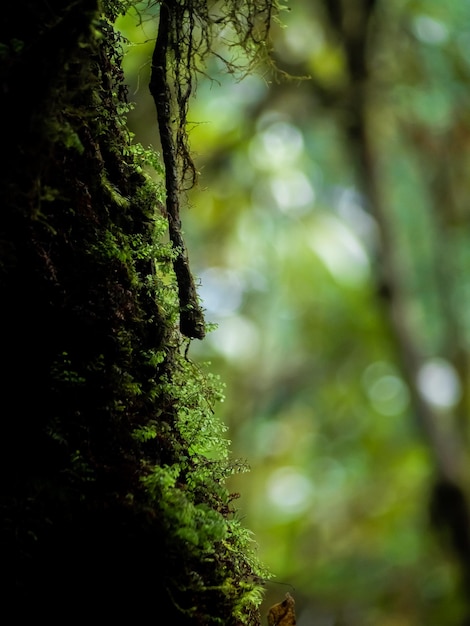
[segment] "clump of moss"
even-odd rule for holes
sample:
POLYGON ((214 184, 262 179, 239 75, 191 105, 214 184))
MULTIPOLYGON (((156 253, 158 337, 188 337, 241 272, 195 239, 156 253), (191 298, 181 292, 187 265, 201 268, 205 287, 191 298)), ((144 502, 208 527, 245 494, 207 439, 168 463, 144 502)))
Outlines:
MULTIPOLYGON (((223 394, 218 379, 185 357, 188 340, 181 335, 177 322, 181 313, 173 262, 177 251, 168 240, 168 220, 162 209, 166 195, 161 162, 154 152, 134 144, 126 125, 127 97, 121 69, 120 39, 111 21, 128 3, 105 3, 105 13, 93 1, 23 5, 23 32, 19 33, 15 15, 3 22, 13 30, 0 43, 5 105, 12 130, 11 145, 18 146, 1 172, 3 215, 0 236, 0 285, 5 303, 0 321, 4 349, 4 402, 9 412, 2 436, 2 496, 4 565, 11 573, 6 594, 20 611, 34 607, 35 615, 76 614, 92 610, 110 616, 128 608, 135 619, 159 614, 178 624, 258 625, 262 587, 258 582, 268 575, 257 559, 249 532, 240 525, 225 479, 238 468, 229 455, 229 441, 213 409, 223 394), (6 338, 16 328, 14 344, 6 338), (32 85, 35 99, 26 97, 32 85)), ((196 7, 195 19, 202 21, 201 4, 184 4, 185 21, 196 7)), ((183 60, 178 59, 179 77, 184 85, 183 60)), ((232 16, 240 3, 230 2, 232 16)))

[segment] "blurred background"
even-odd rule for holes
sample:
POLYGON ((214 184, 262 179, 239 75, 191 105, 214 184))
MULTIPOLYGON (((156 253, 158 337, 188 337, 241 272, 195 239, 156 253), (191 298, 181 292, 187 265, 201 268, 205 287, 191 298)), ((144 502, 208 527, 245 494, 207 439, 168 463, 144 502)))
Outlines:
MULTIPOLYGON (((209 365, 225 384, 226 401, 216 408, 227 427, 234 457, 247 463, 251 471, 234 475, 229 488, 241 494, 236 503, 241 522, 253 531, 259 556, 275 576, 266 586, 266 609, 290 591, 296 600, 298 626, 461 626, 469 623, 470 549, 467 512, 470 386, 470 3, 459 0, 331 0, 292 0, 270 31, 277 72, 263 62, 247 77, 227 72, 216 57, 208 59, 189 110, 190 143, 200 176, 181 218, 207 321, 217 326, 204 341, 191 343, 190 358, 209 365)), ((137 103, 128 120, 138 142, 159 149, 156 113, 147 87, 159 5, 118 20, 127 39, 125 65, 130 100, 137 103)))

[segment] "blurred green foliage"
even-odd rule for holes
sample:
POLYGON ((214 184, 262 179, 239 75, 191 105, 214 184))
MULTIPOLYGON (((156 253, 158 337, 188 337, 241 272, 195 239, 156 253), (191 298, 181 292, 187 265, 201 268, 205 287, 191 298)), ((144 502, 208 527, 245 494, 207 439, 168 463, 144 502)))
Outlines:
MULTIPOLYGON (((469 167, 470 163, 470 5, 456 0, 398 0, 377 2, 368 26, 366 105, 370 144, 379 173, 374 174, 389 220, 381 226, 360 183, 348 129, 354 112, 348 99, 352 89, 344 42, 334 31, 325 1, 293 0, 281 23, 272 27, 273 57, 280 73, 266 66, 245 77, 224 73, 216 56, 210 60, 190 107, 190 143, 200 175, 198 185, 188 193, 188 208, 181 217, 207 320, 218 327, 202 342, 192 343, 190 354, 195 361, 207 361, 226 384, 226 400, 221 410, 232 441, 232 454, 249 462, 251 473, 232 477, 232 490, 240 492, 239 509, 244 524, 254 532, 261 557, 278 581, 295 587, 298 625, 452 626, 462 623, 465 612, 458 561, 430 524, 429 497, 439 468, 439 452, 420 428, 413 399, 418 397, 432 409, 440 447, 457 441, 458 477, 464 491, 468 489, 466 447, 468 436, 470 325, 469 167), (421 364, 410 378, 404 371, 400 344, 389 318, 390 304, 383 281, 382 248, 384 235, 391 243, 405 319, 421 364)), ((158 9, 139 16, 131 13, 118 22, 130 44, 126 59, 131 98, 137 104, 128 118, 139 142, 158 148, 155 115, 147 87, 158 9)), ((266 606, 284 595, 286 587, 268 582, 266 606)), ((344 12, 351 25, 366 5, 356 1, 344 12)))

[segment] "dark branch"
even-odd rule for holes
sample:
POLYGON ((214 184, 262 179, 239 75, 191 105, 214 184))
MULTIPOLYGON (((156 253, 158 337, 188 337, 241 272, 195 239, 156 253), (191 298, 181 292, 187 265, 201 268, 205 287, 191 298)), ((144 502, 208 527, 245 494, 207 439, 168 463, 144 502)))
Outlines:
POLYGON ((166 206, 169 228, 169 235, 177 255, 173 262, 174 269, 177 281, 180 307, 180 330, 185 337, 201 339, 205 336, 205 324, 202 310, 199 305, 195 284, 189 266, 188 255, 181 231, 180 208, 180 190, 178 180, 178 173, 177 154, 171 120, 172 116, 172 103, 171 92, 168 80, 168 58, 170 49, 169 40, 172 22, 172 18, 169 4, 162 3, 160 9, 160 18, 157 38, 152 59, 152 73, 149 87, 155 103, 157 113, 162 153, 165 168, 166 206))

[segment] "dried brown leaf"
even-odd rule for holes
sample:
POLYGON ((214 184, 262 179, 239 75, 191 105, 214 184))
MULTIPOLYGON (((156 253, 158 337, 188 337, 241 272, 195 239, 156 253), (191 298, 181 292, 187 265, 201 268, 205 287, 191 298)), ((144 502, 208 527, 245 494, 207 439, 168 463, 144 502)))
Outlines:
POLYGON ((288 592, 286 595, 285 600, 272 606, 268 612, 268 626, 295 626, 296 622, 295 611, 295 602, 293 597, 288 592))

